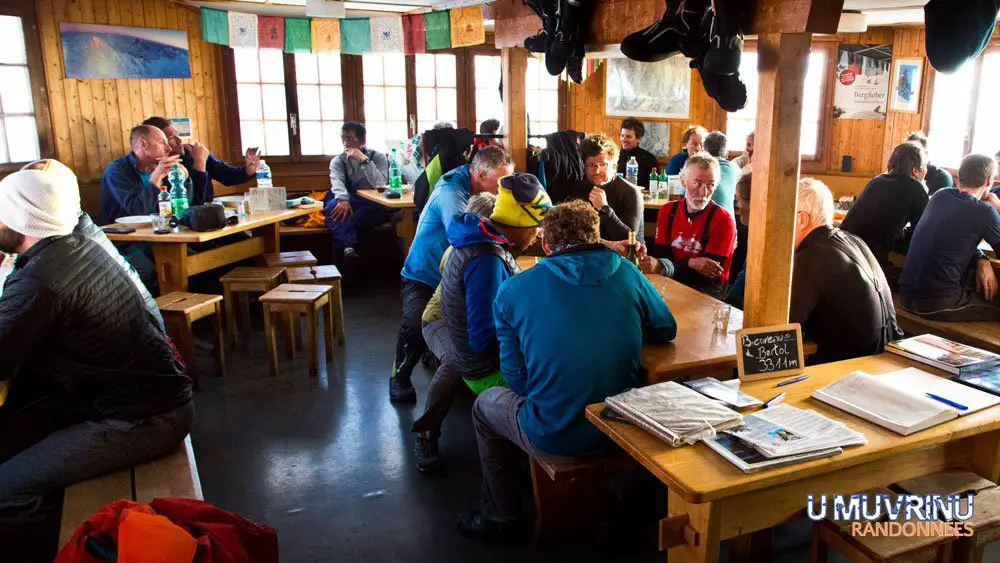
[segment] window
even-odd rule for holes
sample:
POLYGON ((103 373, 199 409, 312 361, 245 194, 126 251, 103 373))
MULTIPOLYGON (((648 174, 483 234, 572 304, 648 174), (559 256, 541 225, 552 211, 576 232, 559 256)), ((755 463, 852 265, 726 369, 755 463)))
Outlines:
MULTIPOLYGON (((558 78, 549 75, 541 61, 535 57, 529 57, 527 63, 527 70, 525 88, 525 93, 529 135, 544 135, 558 131, 558 116, 559 112, 558 89, 558 78)), ((544 139, 532 138, 528 140, 533 144, 544 148, 545 144, 544 139)))
POLYGON ((388 152, 388 146, 404 141, 409 138, 407 126, 407 108, 405 56, 401 54, 388 54, 384 55, 362 55, 364 94, 364 109, 368 146, 383 152, 388 152))
POLYGON ((474 58, 475 94, 475 118, 476 122, 474 130, 478 132, 482 122, 492 118, 503 122, 503 104, 500 93, 501 73, 501 56, 477 55, 474 58))
MULTIPOLYGON (((806 158, 814 158, 817 154, 824 97, 823 84, 827 69, 826 50, 816 50, 810 53, 804 87, 803 108, 800 142, 800 154, 806 158)), ((741 111, 727 114, 727 123, 726 132, 731 148, 736 149, 743 146, 743 141, 755 127, 758 98, 757 52, 743 52, 740 67, 740 76, 747 88, 747 104, 741 111)))
POLYGON ((300 53, 295 55, 296 85, 298 104, 299 135, 301 155, 334 155, 344 151, 341 139, 341 128, 344 122, 344 106, 340 54, 332 52, 300 53))
POLYGON ((995 102, 996 93, 1000 85, 1000 51, 986 52, 982 58, 968 62, 952 74, 935 73, 928 136, 928 151, 934 163, 951 168, 958 168, 964 156, 973 152, 994 155, 1000 148, 1000 132, 994 127, 1000 117, 1000 109, 995 102))
POLYGON ((284 156, 290 154, 289 145, 288 117, 284 79, 284 67, 282 51, 274 49, 234 49, 233 53, 237 88, 237 95, 243 153, 250 147, 259 147, 265 156, 284 156))
POLYGON ((40 158, 39 138, 35 117, 31 83, 29 76, 26 46, 21 18, 13 16, 0 16, 0 163, 33 161, 40 158))
POLYGON ((452 54, 415 54, 415 77, 417 106, 416 110, 418 131, 421 132, 432 128, 435 122, 445 120, 457 124, 457 92, 456 57, 452 54))

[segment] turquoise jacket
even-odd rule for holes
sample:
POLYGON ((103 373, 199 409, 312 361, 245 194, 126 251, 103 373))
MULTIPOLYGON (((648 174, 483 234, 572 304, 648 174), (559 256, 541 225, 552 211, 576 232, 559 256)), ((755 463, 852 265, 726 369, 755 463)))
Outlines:
POLYGON ((447 229, 457 215, 464 212, 470 197, 471 185, 471 176, 468 164, 449 171, 439 179, 420 216, 415 235, 401 272, 402 277, 436 288, 441 281, 440 264, 444 252, 448 246, 447 229))
POLYGON ((721 175, 711 199, 716 203, 726 209, 732 217, 736 217, 735 208, 735 190, 737 181, 740 177, 741 171, 736 165, 724 159, 717 159, 720 166, 721 175))
POLYGON ((643 344, 667 342, 675 337, 677 328, 674 318, 658 292, 639 270, 616 253, 600 245, 587 245, 551 255, 540 261, 538 265, 511 278, 502 284, 493 306, 499 344, 501 371, 509 388, 526 399, 519 410, 518 417, 524 433, 535 447, 552 454, 566 456, 582 456, 598 453, 608 448, 610 443, 584 416, 585 407, 640 384, 640 355, 643 344))

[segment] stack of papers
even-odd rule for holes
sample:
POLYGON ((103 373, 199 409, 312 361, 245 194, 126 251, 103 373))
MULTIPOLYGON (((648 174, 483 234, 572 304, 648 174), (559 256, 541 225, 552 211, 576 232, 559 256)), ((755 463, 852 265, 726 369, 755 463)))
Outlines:
POLYGON ((743 421, 741 415, 725 406, 675 382, 666 382, 630 390, 606 399, 606 405, 617 413, 671 445, 692 444, 701 439, 712 436, 717 432, 738 425, 743 421))
POLYGON ((957 375, 967 373, 976 369, 1000 364, 1000 355, 984 350, 956 342, 931 334, 926 334, 889 343, 887 347, 887 351, 912 359, 957 375))

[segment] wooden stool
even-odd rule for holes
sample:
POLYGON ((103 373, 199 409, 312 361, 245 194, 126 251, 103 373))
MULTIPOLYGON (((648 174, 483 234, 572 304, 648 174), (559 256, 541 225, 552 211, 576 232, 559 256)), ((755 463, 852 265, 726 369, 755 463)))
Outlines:
POLYGON ((187 367, 187 374, 191 376, 197 389, 199 380, 194 351, 195 347, 192 323, 206 317, 212 317, 213 330, 216 332, 215 353, 219 375, 224 376, 226 372, 224 344, 224 340, 221 322, 223 296, 179 292, 172 292, 156 298, 156 303, 164 319, 168 334, 178 345, 187 367))
POLYGON ((332 287, 328 285, 282 284, 261 296, 260 300, 264 306, 265 335, 267 347, 269 371, 271 376, 277 375, 277 351, 276 336, 272 318, 274 313, 289 313, 291 318, 297 322, 299 315, 306 315, 306 350, 309 360, 309 375, 314 378, 318 375, 317 340, 317 312, 326 306, 325 325, 324 329, 325 337, 326 359, 330 362, 333 358, 333 317, 330 299, 332 287))
POLYGON ((240 302, 244 326, 248 329, 250 325, 249 314, 249 304, 246 293, 265 293, 285 282, 285 268, 238 267, 220 278, 224 291, 226 305, 227 326, 232 343, 237 344, 237 328, 235 316, 235 307, 234 294, 238 295, 240 302))
POLYGON ((341 286, 341 274, 336 266, 330 265, 323 266, 286 268, 287 282, 295 284, 315 284, 328 285, 332 287, 330 299, 331 310, 334 317, 334 328, 338 344, 343 347, 345 334, 341 286))
POLYGON ((263 260, 267 267, 273 268, 276 267, 290 267, 315 266, 317 261, 313 254, 309 251, 295 251, 293 252, 287 252, 264 254, 262 256, 263 260))

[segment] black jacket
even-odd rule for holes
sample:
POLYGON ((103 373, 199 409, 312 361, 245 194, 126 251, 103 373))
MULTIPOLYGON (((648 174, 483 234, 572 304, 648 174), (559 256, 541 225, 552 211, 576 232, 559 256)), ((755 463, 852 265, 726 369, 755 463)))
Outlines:
MULTIPOLYGON (((600 235, 603 240, 618 241, 627 239, 629 230, 635 231, 638 240, 642 241, 644 237, 644 205, 643 198, 638 188, 620 177, 616 177, 611 182, 601 188, 606 191, 608 205, 598 211, 600 218, 600 235)), ((589 201, 589 195, 595 184, 586 179, 579 183, 571 190, 569 199, 580 199, 584 201, 589 201)))
POLYGON ((630 150, 621 150, 618 161, 617 172, 622 174, 626 173, 627 164, 630 158, 635 157, 638 165, 638 175, 637 179, 638 185, 644 188, 648 188, 650 179, 651 169, 657 167, 657 159, 653 154, 640 147, 630 150))
POLYGON ((790 321, 802 324, 804 336, 818 345, 818 351, 811 359, 811 363, 823 363, 881 353, 887 343, 903 336, 897 325, 891 292, 885 277, 871 252, 861 239, 847 232, 831 227, 819 227, 806 236, 795 251, 790 312, 790 321))
POLYGON ((185 375, 155 317, 145 308, 142 296, 130 276, 101 245, 77 233, 42 240, 19 256, 5 285, 0 304, 0 380, 10 380, 9 398, 2 410, 28 408, 37 402, 59 403, 61 427, 82 421, 108 419, 139 420, 179 408, 191 400, 191 380, 185 375))
POLYGON ((922 183, 904 174, 889 173, 878 176, 869 181, 841 224, 840 228, 857 236, 865 242, 883 269, 887 273, 894 270, 891 266, 888 256, 890 251, 900 242, 908 243, 909 238, 921 217, 928 202, 928 194, 922 183), (912 226, 909 230, 903 231, 908 223, 912 226))

